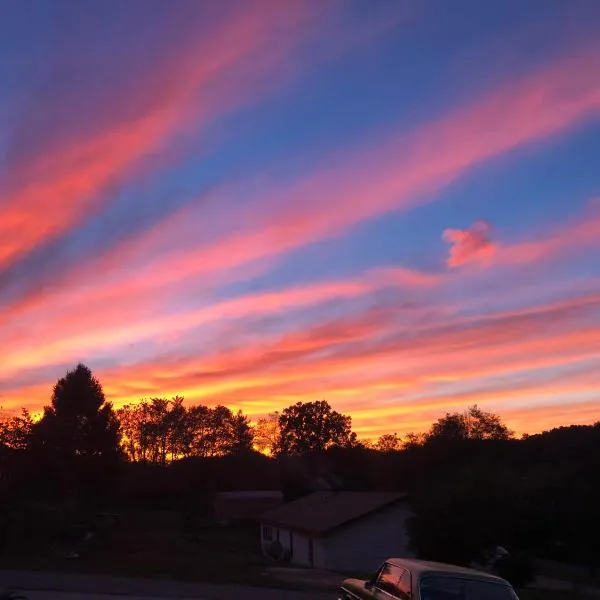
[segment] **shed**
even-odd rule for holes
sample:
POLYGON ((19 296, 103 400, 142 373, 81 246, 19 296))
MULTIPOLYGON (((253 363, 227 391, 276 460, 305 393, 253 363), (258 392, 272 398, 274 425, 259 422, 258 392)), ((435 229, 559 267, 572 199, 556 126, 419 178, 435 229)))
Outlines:
POLYGON ((261 544, 264 553, 275 554, 277 549, 294 564, 341 571, 365 573, 373 571, 390 556, 411 557, 405 523, 411 515, 406 493, 364 492, 327 492, 316 492, 267 512, 261 516, 261 544))

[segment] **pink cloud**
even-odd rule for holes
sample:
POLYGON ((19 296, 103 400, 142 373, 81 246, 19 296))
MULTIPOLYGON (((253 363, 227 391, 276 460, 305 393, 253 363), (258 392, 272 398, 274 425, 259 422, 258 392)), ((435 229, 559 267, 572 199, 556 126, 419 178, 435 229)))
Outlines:
MULTIPOLYGON (((39 331, 34 348, 27 340, 14 352, 12 368, 30 367, 62 359, 70 353, 120 345, 222 319, 234 319, 365 295, 390 282, 403 285, 433 285, 443 278, 402 269, 379 271, 366 281, 345 281, 227 300, 208 307, 159 319, 142 313, 151 301, 160 302, 161 294, 147 293, 155 289, 164 290, 189 277, 202 277, 258 261, 274 259, 297 247, 338 234, 361 221, 411 204, 425 192, 429 194, 480 162, 535 139, 563 131, 600 110, 599 54, 587 53, 516 82, 407 135, 397 134, 385 144, 374 144, 350 156, 341 156, 339 169, 319 171, 295 184, 279 186, 250 208, 255 216, 243 221, 242 226, 214 242, 166 256, 131 275, 124 274, 111 290, 104 275, 127 256, 116 249, 94 283, 68 293, 80 303, 73 311, 59 312, 59 297, 51 298, 59 317, 47 320, 46 340, 39 331), (98 302, 114 301, 115 313, 90 326, 89 298, 99 298, 98 291, 106 293, 98 302)), ((174 370, 171 365, 153 363, 100 374, 107 377, 107 390, 122 388, 132 395, 143 389, 155 389, 160 393, 179 385, 194 398, 214 398, 221 393, 236 401, 269 393, 262 401, 270 408, 277 408, 291 396, 305 394, 308 399, 335 376, 341 379, 331 394, 369 394, 368 403, 377 390, 427 378, 478 377, 516 369, 561 364, 569 357, 594 357, 598 351, 598 327, 581 325, 598 303, 598 296, 586 298, 590 311, 567 306, 565 311, 523 315, 492 315, 486 323, 447 322, 427 325, 380 344, 372 343, 377 334, 392 333, 395 322, 370 321, 352 328, 324 327, 310 335, 269 346, 253 345, 247 351, 258 355, 250 365, 235 363, 240 357, 225 354, 214 358, 216 385, 202 387, 198 382, 199 360, 174 370), (354 377, 363 369, 399 368, 412 369, 405 377, 376 377, 361 387, 343 376, 354 377), (288 361, 275 378, 272 373, 281 355, 288 361), (310 354, 314 349, 331 350, 335 346, 336 352, 310 354), (347 341, 363 343, 337 349, 347 341)), ((83 168, 81 179, 72 179, 74 194, 66 193, 66 208, 72 207, 113 174, 127 168, 132 158, 162 142, 164 131, 161 120, 146 129, 112 133, 123 136, 122 153, 92 152, 89 171, 83 168)), ((480 223, 466 230, 451 230, 444 235, 452 246, 448 263, 451 267, 490 259, 495 246, 489 239, 489 226, 480 223)), ((576 247, 583 240, 597 240, 597 223, 590 220, 527 247, 506 249, 506 256, 533 260, 576 247)), ((136 257, 152 249, 161 232, 160 226, 135 246, 136 257)), ((45 191, 69 191, 69 171, 56 173, 58 185, 45 191)), ((72 217, 59 214, 54 232, 72 217)), ((179 100, 172 115, 181 114, 179 100)), ((39 315, 50 306, 41 302, 39 315)), ((28 204, 29 210, 38 207, 35 201, 28 204)), ((467 393, 461 400, 473 400, 467 393)), ((89 276, 90 268, 80 271, 89 276)))
POLYGON ((450 246, 449 256, 447 260, 447 265, 452 268, 461 266, 470 263, 479 263, 488 264, 496 252, 497 246, 490 240, 491 226, 486 220, 479 220, 465 230, 449 229, 445 230, 442 237, 450 246))
MULTIPOLYGON (((270 291, 239 296, 173 314, 166 314, 160 310, 162 296, 147 295, 144 280, 136 279, 131 286, 107 287, 102 295, 93 287, 80 294, 66 293, 51 303, 43 303, 36 309, 27 303, 22 308, 16 305, 8 318, 1 338, 4 346, 11 349, 5 355, 0 351, 5 371, 17 370, 32 364, 54 363, 57 356, 74 358, 81 352, 87 353, 108 348, 115 349, 138 341, 155 339, 166 334, 176 336, 192 328, 207 324, 287 312, 333 301, 351 300, 386 288, 407 289, 431 288, 441 282, 436 276, 404 268, 376 268, 356 278, 306 284, 270 291), (28 340, 22 338, 22 326, 36 323, 36 346, 32 349, 28 340)), ((146 284, 152 285, 153 279, 146 284)))
MULTIPOLYGON (((540 137, 555 134, 600 111, 600 53, 597 48, 588 48, 569 59, 557 63, 489 93, 479 100, 407 134, 396 134, 387 140, 336 157, 337 168, 317 172, 295 183, 273 188, 239 214, 232 231, 225 233, 214 242, 174 252, 138 271, 134 279, 127 273, 116 277, 113 285, 139 286, 144 289, 158 288, 191 277, 205 277, 261 261, 270 262, 301 246, 341 233, 361 221, 429 197, 432 192, 479 162, 540 137)), ((141 124, 126 125, 139 129, 110 132, 105 140, 93 140, 91 155, 84 143, 71 160, 78 162, 82 151, 91 157, 74 177, 70 160, 37 192, 30 190, 18 205, 10 199, 5 205, 3 223, 13 223, 0 248, 0 259, 8 260, 40 240, 63 229, 79 217, 89 195, 138 156, 157 144, 172 127, 173 119, 179 118, 190 92, 186 84, 172 99, 169 110, 141 124), (26 219, 26 214, 37 214, 59 190, 63 201, 50 220, 26 219), (118 152, 112 151, 115 146, 123 148, 118 152)), ((97 285, 104 287, 106 272, 121 268, 127 258, 149 256, 156 243, 173 234, 177 222, 194 221, 195 215, 184 210, 164 224, 111 250, 95 261, 95 271, 104 273, 97 285)), ((260 47, 266 43, 264 34, 218 36, 214 48, 219 49, 222 38, 261 40, 260 47)), ((67 277, 71 290, 81 278, 89 276, 90 268, 86 265, 67 277)), ((225 45, 223 61, 210 62, 216 69, 232 59, 232 50, 225 45)), ((543 253, 544 248, 524 247, 513 252, 529 255, 543 253)), ((213 99, 218 111, 230 100, 239 96, 234 95, 213 99)), ((241 32, 262 29, 243 23, 235 25, 241 32)), ((235 194, 235 187, 217 190, 216 196, 235 194)), ((191 61, 201 73, 213 72, 191 61)))
MULTIPOLYGON (((149 97, 146 109, 127 119, 119 118, 115 106, 98 106, 107 116, 103 129, 71 134, 63 143, 38 156, 28 156, 11 168, 12 185, 0 196, 0 267, 6 266, 48 239, 56 237, 105 204, 110 199, 97 197, 112 183, 124 177, 142 173, 144 160, 164 149, 174 135, 188 129, 198 130, 226 111, 253 101, 271 84, 268 76, 275 67, 285 63, 285 57, 298 41, 310 33, 308 15, 315 12, 304 6, 284 7, 274 2, 261 2, 251 10, 243 10, 212 30, 210 36, 197 36, 193 44, 183 43, 166 64, 160 65, 137 84, 136 94, 149 97)), ((178 152, 174 148, 168 155, 178 152)))
MULTIPOLYGON (((239 213, 231 232, 224 234, 213 243, 170 256, 154 270, 169 271, 174 279, 192 274, 235 267, 261 260, 273 260, 299 247, 343 233, 360 222, 394 210, 405 209, 416 203, 432 200, 437 190, 483 161, 537 139, 558 134, 600 111, 600 49, 587 47, 575 57, 564 60, 490 92, 474 102, 410 132, 397 132, 393 136, 329 158, 328 168, 291 183, 273 186, 239 213)), ((136 245, 138 254, 161 237, 162 224, 136 245)), ((193 209, 185 209, 178 219, 193 218, 193 209)), ((236 189, 231 187, 221 192, 226 195, 236 195, 236 189)), ((247 189, 247 181, 239 189, 247 189)))

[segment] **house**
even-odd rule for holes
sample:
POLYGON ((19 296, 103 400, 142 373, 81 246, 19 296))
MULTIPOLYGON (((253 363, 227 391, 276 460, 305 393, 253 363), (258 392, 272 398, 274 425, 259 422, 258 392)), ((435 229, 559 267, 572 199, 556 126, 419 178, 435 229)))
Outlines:
POLYGON ((406 530, 406 521, 411 515, 405 493, 322 491, 313 493, 267 512, 261 516, 261 546, 265 554, 288 558, 294 564, 341 571, 364 573, 373 571, 390 556, 407 557, 412 556, 408 549, 408 538, 406 530))
POLYGON ((268 510, 276 508, 283 504, 283 495, 281 491, 275 490, 261 490, 257 491, 218 492, 214 494, 213 501, 213 507, 214 517, 217 522, 224 524, 228 524, 237 521, 258 520, 261 514, 268 510))

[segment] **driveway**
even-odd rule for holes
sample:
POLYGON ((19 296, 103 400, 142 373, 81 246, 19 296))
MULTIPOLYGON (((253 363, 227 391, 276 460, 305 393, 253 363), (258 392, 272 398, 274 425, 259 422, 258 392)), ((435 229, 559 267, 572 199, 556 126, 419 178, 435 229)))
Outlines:
POLYGON ((118 595, 124 600, 156 600, 160 599, 195 600, 331 600, 336 597, 334 592, 313 592, 253 587, 249 586, 206 584, 194 582, 187 582, 125 578, 101 575, 90 575, 17 571, 0 571, 0 591, 11 590, 19 591, 30 600, 117 600, 118 595))

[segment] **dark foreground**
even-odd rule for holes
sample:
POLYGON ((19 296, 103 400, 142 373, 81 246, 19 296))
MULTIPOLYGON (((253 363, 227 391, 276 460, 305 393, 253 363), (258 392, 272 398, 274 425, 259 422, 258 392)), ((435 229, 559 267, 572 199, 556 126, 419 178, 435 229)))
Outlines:
POLYGON ((0 571, 0 590, 14 589, 20 591, 31 600, 52 600, 78 598, 85 600, 103 600, 120 595, 130 600, 143 600, 155 598, 165 598, 215 600, 329 600, 335 596, 331 593, 268 589, 250 586, 155 580, 109 576, 19 571, 0 571))

